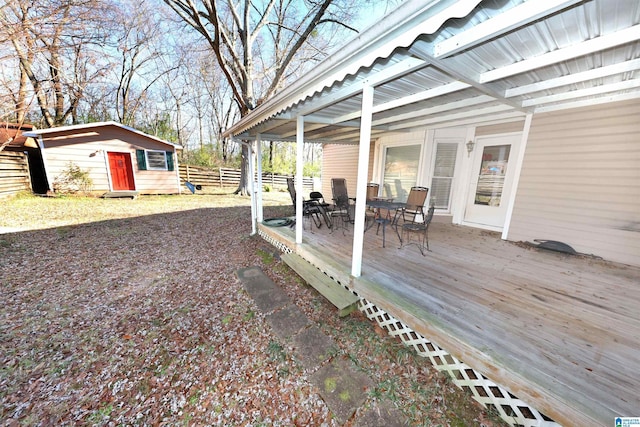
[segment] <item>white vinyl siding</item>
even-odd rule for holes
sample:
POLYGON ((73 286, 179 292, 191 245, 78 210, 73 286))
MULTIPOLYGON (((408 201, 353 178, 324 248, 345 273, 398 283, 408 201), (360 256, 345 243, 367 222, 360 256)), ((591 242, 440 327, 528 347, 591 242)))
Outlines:
MULTIPOLYGON (((347 189, 350 197, 355 197, 357 180, 357 169, 359 149, 358 145, 323 144, 322 183, 321 192, 326 200, 331 200, 332 196, 331 183, 331 178, 345 178, 347 182, 347 189)), ((368 175, 368 180, 371 180, 373 163, 374 149, 374 145, 372 142, 370 153, 368 175)))
POLYGON ((596 255, 609 260, 640 266, 640 122, 640 100, 608 104, 564 112, 534 115, 528 141, 508 238, 515 241, 531 241, 535 239, 558 240, 570 245, 578 252, 596 255))

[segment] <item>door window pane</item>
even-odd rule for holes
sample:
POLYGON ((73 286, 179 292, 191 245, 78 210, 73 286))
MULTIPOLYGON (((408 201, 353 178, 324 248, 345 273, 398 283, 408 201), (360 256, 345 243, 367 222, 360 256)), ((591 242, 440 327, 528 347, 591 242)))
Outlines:
POLYGON ((421 146, 419 145, 409 145, 411 146, 389 147, 386 150, 384 170, 383 193, 384 197, 391 198, 395 201, 402 202, 406 202, 411 187, 416 185, 417 179, 421 146))
POLYGON ((486 146, 483 152, 474 203, 478 205, 500 206, 505 177, 507 171, 508 161, 511 145, 501 145, 497 146, 486 146))
POLYGON ((434 168, 430 191, 430 202, 438 209, 449 210, 450 198, 451 192, 456 160, 458 143, 437 143, 434 168))

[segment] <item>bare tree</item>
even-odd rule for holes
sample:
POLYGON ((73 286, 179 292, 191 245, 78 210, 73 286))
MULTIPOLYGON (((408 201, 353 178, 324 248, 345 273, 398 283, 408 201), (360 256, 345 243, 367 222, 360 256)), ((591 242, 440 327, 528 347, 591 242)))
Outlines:
POLYGON ((77 122, 77 111, 86 87, 90 82, 103 76, 106 68, 100 64, 100 56, 92 49, 104 43, 106 31, 99 30, 98 19, 102 20, 109 10, 104 3, 97 0, 62 0, 42 2, 35 0, 8 0, 0 10, 0 25, 5 39, 11 44, 18 62, 19 80, 18 90, 14 94, 15 115, 19 121, 26 115, 27 85, 28 81, 41 113, 43 126, 52 127, 66 123, 70 119, 77 122))
POLYGON ((201 55, 199 71, 197 78, 199 87, 204 88, 205 100, 206 104, 209 108, 208 113, 209 121, 209 125, 212 130, 212 138, 219 150, 221 159, 226 163, 230 160, 230 156, 233 151, 232 142, 228 139, 223 137, 223 131, 233 123, 238 117, 239 113, 233 101, 230 87, 224 78, 217 62, 208 55, 201 55))
POLYGON ((118 38, 116 42, 116 49, 119 55, 116 79, 118 83, 115 96, 116 114, 119 121, 128 125, 136 125, 136 115, 144 103, 152 86, 159 82, 161 78, 169 73, 180 65, 180 58, 172 63, 162 60, 167 54, 164 50, 167 35, 158 15, 155 6, 147 1, 120 2, 117 16, 118 38))
MULTIPOLYGON (((326 26, 345 28, 350 13, 354 10, 353 2, 348 2, 351 9, 341 0, 296 1, 292 0, 164 0, 187 24, 198 32, 207 42, 233 95, 233 99, 241 115, 245 115, 281 89, 296 70, 300 71, 301 58, 317 60, 327 54, 323 47, 313 48, 312 39, 322 40, 319 28, 326 26)), ((248 175, 247 171, 248 159, 246 150, 243 146, 243 178, 236 193, 247 194, 248 175)), ((335 33, 327 30, 326 34, 335 33)))

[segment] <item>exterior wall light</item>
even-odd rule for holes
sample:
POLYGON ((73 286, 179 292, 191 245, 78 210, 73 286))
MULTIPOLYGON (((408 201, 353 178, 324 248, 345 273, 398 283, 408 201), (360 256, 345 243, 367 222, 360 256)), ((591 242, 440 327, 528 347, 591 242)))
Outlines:
POLYGON ((474 149, 475 143, 471 140, 466 143, 467 153, 468 151, 468 156, 469 158, 471 153, 474 149))

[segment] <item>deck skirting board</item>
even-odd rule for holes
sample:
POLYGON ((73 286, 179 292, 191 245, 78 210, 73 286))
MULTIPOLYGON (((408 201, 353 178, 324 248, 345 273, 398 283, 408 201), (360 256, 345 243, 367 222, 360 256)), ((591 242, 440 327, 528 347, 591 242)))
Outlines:
MULTIPOLYGON (((337 282, 342 286, 360 298, 358 309, 370 319, 375 321, 391 335, 400 338, 405 345, 414 349, 420 356, 428 358, 432 364, 437 370, 446 372, 453 382, 460 388, 471 394, 473 398, 489 410, 497 414, 506 422, 515 427, 560 427, 560 425, 547 417, 543 414, 505 389, 455 357, 390 314, 379 308, 373 303, 359 295, 343 283, 337 282)), ((265 240, 284 253, 294 253, 293 249, 274 236, 259 229, 258 234, 265 240)))

